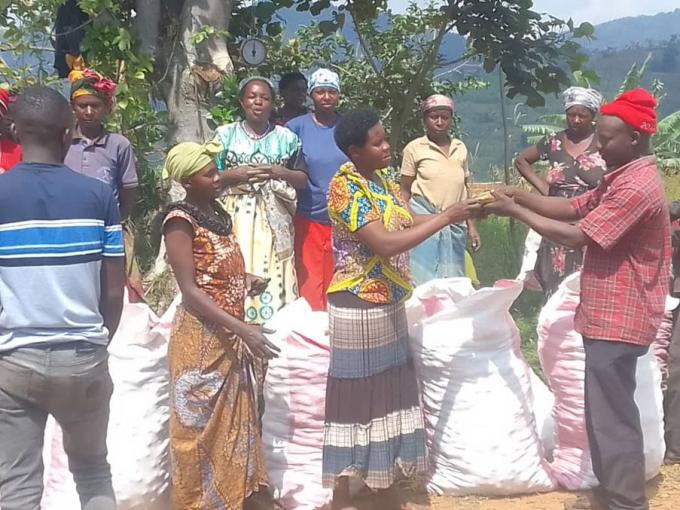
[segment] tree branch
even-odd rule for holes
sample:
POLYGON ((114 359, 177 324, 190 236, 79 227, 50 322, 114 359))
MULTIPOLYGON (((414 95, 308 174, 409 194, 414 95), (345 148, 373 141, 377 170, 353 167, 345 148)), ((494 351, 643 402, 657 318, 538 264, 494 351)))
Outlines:
MULTIPOLYGON (((433 67, 444 37, 449 29, 449 21, 454 11, 454 5, 450 4, 443 16, 442 22, 439 28, 436 36, 433 40, 428 51, 404 96, 402 104, 407 105, 412 104, 423 81, 424 77, 433 67)), ((401 145, 403 132, 403 127, 408 119, 410 112, 410 108, 403 108, 400 112, 396 121, 392 123, 393 129, 390 134, 393 147, 395 151, 401 145)))
POLYGON ((359 26, 359 22, 354 10, 351 2, 348 2, 347 9, 350 13, 353 19, 359 43, 366 58, 371 66, 377 77, 382 79, 380 71, 375 61, 375 59, 370 47, 363 34, 359 26))

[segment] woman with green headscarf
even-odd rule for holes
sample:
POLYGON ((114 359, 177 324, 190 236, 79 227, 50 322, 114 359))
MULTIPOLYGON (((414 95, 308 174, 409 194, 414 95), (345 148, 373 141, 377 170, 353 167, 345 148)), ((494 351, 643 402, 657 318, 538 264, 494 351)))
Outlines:
POLYGON ((178 307, 173 325, 168 354, 171 393, 170 446, 172 461, 172 506, 174 510, 200 509, 205 507, 239 509, 254 494, 268 498, 266 471, 259 431, 256 389, 261 384, 264 362, 276 355, 276 348, 267 341, 262 327, 244 323, 244 303, 247 295, 254 296, 265 290, 268 281, 246 274, 244 260, 232 229, 232 219, 215 200, 222 187, 214 158, 222 146, 213 142, 206 144, 182 143, 169 150, 164 175, 185 187, 187 199, 170 205, 163 226, 167 255, 182 294, 182 304, 178 307))

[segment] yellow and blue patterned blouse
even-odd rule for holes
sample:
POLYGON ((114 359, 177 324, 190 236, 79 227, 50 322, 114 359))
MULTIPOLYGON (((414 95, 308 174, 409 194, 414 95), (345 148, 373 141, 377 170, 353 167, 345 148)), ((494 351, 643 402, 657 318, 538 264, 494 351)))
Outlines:
POLYGON ((351 162, 344 164, 331 180, 328 195, 328 210, 332 225, 333 250, 335 269, 328 293, 347 291, 368 302, 378 304, 387 304, 405 301, 412 291, 407 252, 388 258, 382 258, 373 253, 370 248, 359 240, 357 230, 373 221, 381 221, 388 231, 402 230, 411 226, 413 221, 412 216, 401 198, 399 188, 393 173, 386 169, 376 171, 380 184, 361 176, 351 162))

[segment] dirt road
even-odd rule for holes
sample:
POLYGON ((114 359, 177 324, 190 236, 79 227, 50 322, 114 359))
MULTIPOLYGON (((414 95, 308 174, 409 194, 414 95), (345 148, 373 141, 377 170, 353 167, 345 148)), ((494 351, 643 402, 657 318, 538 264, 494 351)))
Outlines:
MULTIPOLYGON (((491 499, 470 497, 466 498, 432 497, 411 494, 407 496, 407 500, 412 501, 414 508, 423 508, 419 505, 428 503, 433 510, 563 510, 565 502, 575 498, 579 494, 564 492, 554 492, 545 494, 530 495, 519 497, 491 499)), ((680 510, 680 465, 666 466, 662 469, 662 473, 648 484, 648 493, 651 499, 650 510, 680 510)))
MULTIPOLYGON (((535 494, 515 497, 499 498, 466 497, 462 498, 428 496, 422 493, 415 493, 411 491, 411 486, 405 483, 401 488, 400 498, 408 510, 559 510, 563 510, 565 502, 578 498, 579 493, 558 491, 542 494, 535 494)), ((680 510, 680 465, 664 466, 660 475, 648 483, 648 494, 650 498, 650 510, 680 510)), ((383 510, 384 506, 377 502, 375 498, 360 498, 354 502, 359 510, 383 510)))

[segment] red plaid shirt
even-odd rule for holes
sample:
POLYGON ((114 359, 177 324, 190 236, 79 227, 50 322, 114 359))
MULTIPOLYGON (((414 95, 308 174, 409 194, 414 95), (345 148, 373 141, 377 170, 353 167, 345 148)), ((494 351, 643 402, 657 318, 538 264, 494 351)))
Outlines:
POLYGON ((665 299, 668 293, 668 279, 671 256, 670 238, 671 234, 669 212, 665 200, 662 180, 657 171, 654 156, 647 156, 632 162, 605 175, 599 187, 571 200, 571 205, 583 219, 579 225, 590 241, 586 246, 581 276, 581 303, 577 311, 575 322, 577 331, 588 338, 646 345, 652 344, 663 315, 665 299))

